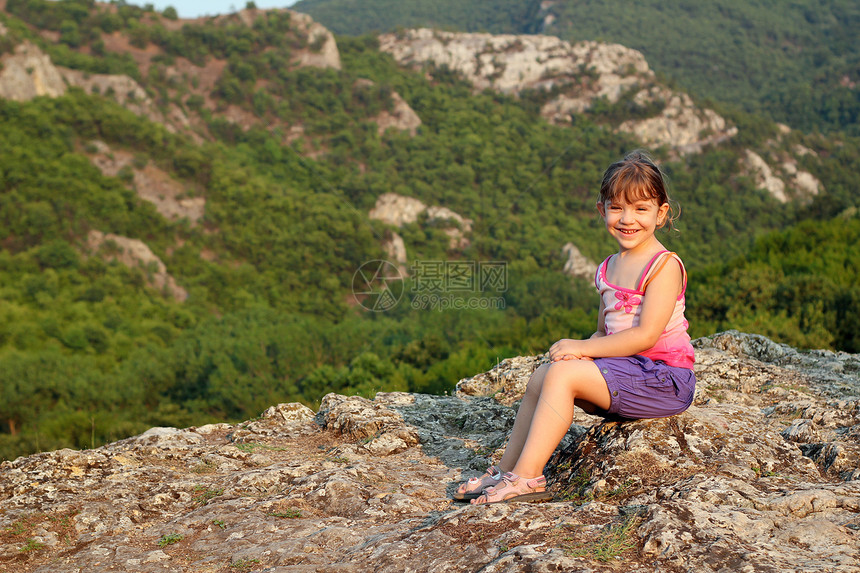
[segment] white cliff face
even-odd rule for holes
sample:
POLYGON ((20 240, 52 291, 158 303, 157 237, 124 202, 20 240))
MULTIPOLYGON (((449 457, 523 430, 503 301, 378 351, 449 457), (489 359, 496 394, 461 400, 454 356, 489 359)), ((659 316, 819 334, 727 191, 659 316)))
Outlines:
POLYGON ((400 265, 401 273, 405 274, 404 272, 405 268, 404 266, 408 260, 404 239, 398 234, 393 232, 385 238, 382 245, 388 259, 394 261, 400 265))
POLYGON ((560 94, 543 107, 542 114, 551 122, 561 124, 569 122, 571 115, 588 111, 596 99, 604 99, 611 105, 633 90, 632 101, 643 106, 660 102, 662 110, 651 117, 623 122, 617 129, 634 135, 648 146, 668 146, 680 154, 701 152, 704 146, 721 142, 735 135, 737 130, 712 110, 697 108, 687 94, 674 92, 658 84, 642 53, 617 44, 604 44, 590 41, 572 44, 555 37, 539 35, 503 35, 451 33, 426 29, 415 29, 401 33, 380 35, 380 50, 391 54, 402 65, 417 65, 432 63, 456 71, 473 84, 477 90, 492 89, 505 93, 518 94, 524 90, 560 88, 560 94))
POLYGON ((585 257, 573 243, 568 242, 562 248, 562 256, 567 258, 563 268, 564 273, 572 277, 578 277, 590 280, 594 279, 598 265, 585 257))
POLYGON ((781 170, 787 177, 789 181, 789 185, 793 187, 799 192, 806 196, 816 196, 821 190, 822 186, 819 180, 808 172, 800 170, 797 165, 793 160, 788 160, 781 163, 781 170))
POLYGON ((582 75, 582 66, 592 67, 599 76, 593 90, 597 97, 604 96, 615 102, 625 86, 634 84, 638 76, 654 77, 642 54, 619 45, 599 44, 595 42, 583 42, 573 45, 556 37, 537 35, 502 35, 453 33, 427 29, 406 30, 405 34, 385 34, 380 37, 380 50, 391 54, 401 64, 421 64, 429 62, 458 71, 480 90, 490 88, 506 93, 518 93, 523 90, 541 87, 548 88, 565 81, 576 79, 582 75))
POLYGON ((28 42, 24 42, 15 48, 14 52, 3 56, 0 60, 2 67, 0 74, 0 97, 16 101, 28 101, 38 96, 58 97, 66 93, 66 84, 58 69, 54 66, 49 57, 36 46, 28 42))
POLYGON ((747 149, 741 162, 742 172, 753 178, 757 187, 765 190, 778 201, 784 203, 793 198, 804 200, 819 194, 824 187, 819 180, 810 173, 799 168, 794 157, 784 156, 780 162, 772 166, 759 154, 751 150, 747 149))
POLYGON ((110 233, 105 234, 97 230, 91 230, 88 235, 88 246, 91 252, 97 253, 107 261, 115 260, 131 268, 136 267, 141 267, 147 272, 150 286, 165 292, 180 302, 186 300, 188 295, 186 291, 178 285, 173 277, 168 274, 166 266, 156 254, 142 241, 110 233), (108 249, 106 243, 113 243, 108 249))
MULTIPOLYGON (((410 135, 415 136, 422 122, 419 116, 397 92, 391 92, 392 110, 384 110, 371 119, 377 123, 377 133, 381 136, 390 128, 402 131, 407 131, 410 135)), ((355 87, 370 87, 375 85, 375 82, 362 78, 355 82, 355 87)))
POLYGON ((153 204, 161 215, 168 219, 176 220, 186 218, 193 227, 204 215, 206 202, 203 197, 186 197, 186 190, 182 184, 171 177, 168 173, 149 163, 142 167, 135 167, 134 156, 131 152, 111 148, 103 141, 93 141, 88 144, 93 149, 88 155, 93 164, 105 175, 113 177, 118 176, 123 169, 129 169, 133 175, 132 186, 139 197, 153 204))
POLYGON ((181 113, 172 115, 172 119, 168 121, 142 87, 133 79, 124 75, 96 74, 55 66, 48 56, 35 45, 25 41, 17 46, 12 54, 4 55, 0 60, 2 67, 0 74, 0 97, 16 101, 28 101, 38 96, 57 97, 64 95, 69 87, 79 87, 87 93, 98 93, 111 98, 131 111, 163 125, 171 132, 188 125, 188 119, 181 113))
POLYGON ((379 220, 384 223, 399 227, 417 220, 419 215, 426 210, 426 205, 418 199, 403 196, 393 193, 385 193, 378 198, 375 207, 368 213, 371 219, 379 220))
POLYGON ((390 128, 408 132, 413 136, 417 135, 417 130, 423 122, 417 114, 398 93, 392 91, 391 96, 394 108, 390 111, 384 110, 373 119, 377 123, 379 136, 383 134, 390 128))
MULTIPOLYGON (((398 227, 417 221, 420 215, 426 212, 428 221, 453 221, 456 225, 445 228, 444 232, 449 236, 449 249, 463 249, 469 246, 469 241, 465 236, 472 231, 472 220, 464 217, 445 207, 439 206, 427 206, 419 200, 394 193, 385 193, 379 197, 373 209, 369 213, 370 219, 382 221, 384 223, 398 227)), ((388 253, 397 256, 402 256, 406 261, 405 247, 401 250, 401 246, 386 240, 385 247, 388 253)), ((402 244, 402 239, 396 235, 402 244)))
MULTIPOLYGON (((618 130, 631 133, 648 146, 672 145, 680 154, 699 153, 707 145, 719 143, 728 139, 737 134, 737 127, 729 126, 724 119, 711 109, 698 109, 687 94, 674 93, 667 89, 661 89, 659 98, 666 104, 663 110, 656 116, 642 120, 634 120, 624 121, 618 130)), ((654 90, 641 90, 634 99, 638 103, 645 104, 655 100, 649 92, 654 90)))
POLYGON ((385 223, 400 227, 406 224, 417 221, 419 216, 426 211, 429 220, 433 221, 440 220, 454 220, 460 228, 467 233, 471 231, 472 220, 468 219, 445 207, 439 206, 427 206, 419 200, 394 193, 385 193, 379 197, 374 208, 369 213, 371 219, 379 220, 385 223))
POLYGON ((785 191, 785 185, 783 181, 774 175, 770 167, 761 156, 750 150, 746 150, 744 161, 749 173, 753 176, 757 187, 764 189, 772 196, 779 201, 783 203, 788 201, 785 191))
POLYGON ((57 68, 69 86, 80 87, 85 93, 97 93, 113 99, 120 105, 136 114, 147 118, 163 125, 171 132, 177 132, 179 128, 189 127, 189 122, 184 113, 173 114, 173 121, 169 121, 161 112, 142 86, 130 77, 123 75, 95 74, 64 68, 57 68))
POLYGON ((289 11, 291 19, 297 26, 299 30, 304 32, 307 36, 308 43, 311 49, 302 50, 296 55, 296 60, 300 65, 324 68, 330 68, 340 70, 342 66, 338 48, 333 34, 322 25, 314 21, 306 14, 289 11))

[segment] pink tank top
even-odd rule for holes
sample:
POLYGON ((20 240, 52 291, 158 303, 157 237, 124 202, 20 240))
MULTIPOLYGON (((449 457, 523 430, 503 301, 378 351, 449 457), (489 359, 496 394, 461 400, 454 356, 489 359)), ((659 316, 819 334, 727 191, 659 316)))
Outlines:
POLYGON ((679 257, 674 252, 662 251, 651 259, 642 274, 635 290, 615 286, 606 280, 606 269, 611 256, 604 260, 598 268, 595 278, 595 283, 604 303, 604 319, 605 331, 607 335, 638 325, 645 293, 644 287, 655 263, 666 254, 678 261, 681 267, 683 280, 682 290, 676 301, 671 318, 656 344, 651 349, 638 353, 655 361, 660 360, 671 366, 692 368, 695 360, 694 353, 687 330, 689 325, 684 316, 687 279, 686 271, 679 257))

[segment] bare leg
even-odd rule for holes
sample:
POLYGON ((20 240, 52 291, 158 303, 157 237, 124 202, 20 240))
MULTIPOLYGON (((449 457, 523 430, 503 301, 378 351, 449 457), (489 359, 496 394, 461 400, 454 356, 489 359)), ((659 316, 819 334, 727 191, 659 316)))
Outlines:
MULTIPOLYGON (((597 366, 591 360, 572 360, 553 363, 545 372, 541 380, 540 396, 530 415, 531 421, 524 443, 514 443, 520 450, 513 469, 509 470, 507 465, 499 464, 506 470, 526 478, 534 478, 541 475, 546 463, 572 423, 574 402, 591 404, 603 409, 609 409, 611 402, 609 392, 605 381, 597 366)), ((518 413, 511 439, 512 442, 521 416, 518 413)), ((507 450, 502 462, 509 462, 507 450)))
POLYGON ((510 472, 516 464, 526 440, 539 399, 544 378, 551 364, 543 364, 534 371, 529 379, 525 393, 521 401, 516 417, 514 425, 505 448, 505 452, 498 465, 503 472, 510 472))

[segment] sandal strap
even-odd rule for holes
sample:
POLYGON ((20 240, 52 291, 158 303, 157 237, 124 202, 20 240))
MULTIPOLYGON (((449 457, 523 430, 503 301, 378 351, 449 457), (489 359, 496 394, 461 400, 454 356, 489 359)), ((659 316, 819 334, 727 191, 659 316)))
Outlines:
POLYGON ((540 487, 545 487, 547 481, 545 476, 541 475, 537 477, 526 481, 528 486, 533 489, 540 487))
POLYGON ((483 492, 487 487, 491 487, 498 484, 502 479, 503 474, 500 469, 495 466, 490 466, 482 476, 469 478, 460 488, 464 494, 479 493, 483 492))
MULTIPOLYGON (((497 485, 488 487, 484 489, 484 493, 491 495, 495 495, 496 491, 505 487, 515 487, 515 484, 520 480, 524 480, 521 477, 511 472, 507 472, 502 475, 502 480, 506 485, 503 486, 501 482, 497 485)), ((526 486, 530 489, 535 489, 546 486, 546 479, 544 475, 540 475, 540 476, 526 480, 525 481, 526 486)))

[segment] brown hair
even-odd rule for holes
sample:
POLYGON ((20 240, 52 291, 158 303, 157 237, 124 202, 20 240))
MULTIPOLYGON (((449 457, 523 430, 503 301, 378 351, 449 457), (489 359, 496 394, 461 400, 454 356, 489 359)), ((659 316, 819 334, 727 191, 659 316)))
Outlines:
POLYGON ((600 189, 599 202, 613 201, 621 199, 628 203, 644 199, 652 199, 656 201, 658 206, 669 203, 670 207, 665 219, 660 226, 674 227, 673 223, 677 216, 671 200, 668 195, 667 186, 664 174, 647 153, 641 150, 637 150, 628 154, 621 160, 615 162, 608 167, 604 174, 600 189))

